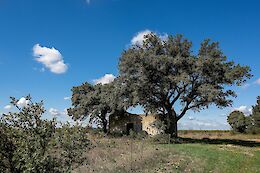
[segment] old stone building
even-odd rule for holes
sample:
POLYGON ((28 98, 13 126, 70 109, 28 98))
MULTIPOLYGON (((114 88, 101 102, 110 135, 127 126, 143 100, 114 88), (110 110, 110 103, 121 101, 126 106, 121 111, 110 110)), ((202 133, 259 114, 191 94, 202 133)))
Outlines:
POLYGON ((137 132, 145 131, 146 132, 150 135, 155 135, 160 133, 160 131, 154 126, 154 122, 158 119, 158 116, 154 115, 148 115, 142 114, 140 115, 136 114, 124 113, 120 115, 110 116, 109 121, 109 128, 110 132, 117 132, 125 134, 129 134, 130 130, 137 132))

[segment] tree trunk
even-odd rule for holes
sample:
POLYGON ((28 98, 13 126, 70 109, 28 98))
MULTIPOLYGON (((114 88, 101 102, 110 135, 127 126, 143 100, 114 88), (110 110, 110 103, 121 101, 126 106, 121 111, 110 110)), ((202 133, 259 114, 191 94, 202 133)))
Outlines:
POLYGON ((174 119, 170 121, 170 125, 168 131, 168 132, 172 138, 177 138, 178 136, 177 123, 178 122, 174 119))
POLYGON ((101 111, 101 117, 100 117, 102 125, 102 129, 105 134, 109 133, 108 132, 107 128, 108 122, 107 118, 106 120, 107 110, 105 110, 107 109, 101 111))
POLYGON ((178 136, 177 122, 176 115, 175 117, 172 113, 168 113, 167 116, 165 124, 166 124, 166 131, 164 131, 168 134, 170 134, 171 138, 177 138, 178 136))
POLYGON ((107 121, 108 120, 104 119, 103 118, 102 123, 103 132, 106 134, 108 133, 107 126, 107 121))

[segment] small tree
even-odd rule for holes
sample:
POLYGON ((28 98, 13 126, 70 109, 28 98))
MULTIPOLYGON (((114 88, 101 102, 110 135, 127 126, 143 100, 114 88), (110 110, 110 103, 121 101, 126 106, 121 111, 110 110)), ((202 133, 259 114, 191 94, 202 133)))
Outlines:
POLYGON ((254 133, 260 133, 260 96, 257 97, 257 102, 255 106, 253 106, 252 113, 251 118, 252 116, 252 125, 253 125, 252 129, 254 133))
POLYGON ((234 111, 232 112, 231 112, 227 119, 228 122, 234 131, 242 133, 245 133, 248 126, 249 124, 250 126, 250 117, 246 117, 243 113, 243 112, 238 111, 234 111))
POLYGON ((101 85, 102 84, 92 85, 86 82, 79 86, 73 87, 72 90, 72 108, 68 109, 68 114, 75 120, 82 120, 89 119, 90 124, 91 123, 95 123, 101 126, 103 130, 104 134, 108 132, 108 118, 109 114, 113 113, 116 107, 116 103, 114 99, 113 92, 114 94, 113 87, 114 89, 113 83, 101 85))
POLYGON ((142 46, 136 45, 123 52, 120 59, 119 68, 120 72, 119 74, 120 86, 124 91, 133 105, 142 105, 147 113, 149 112, 159 114, 166 125, 166 133, 171 134, 172 137, 177 137, 177 123, 186 113, 189 110, 199 111, 213 104, 220 108, 230 106, 232 103, 231 97, 237 96, 234 91, 230 89, 225 89, 226 86, 239 85, 252 75, 249 74, 250 69, 246 66, 241 66, 231 61, 227 61, 227 58, 220 49, 217 42, 210 42, 210 40, 204 40, 201 44, 198 54, 194 54, 191 49, 192 43, 186 39, 182 35, 170 36, 163 40, 156 34, 152 33, 146 36, 142 46))

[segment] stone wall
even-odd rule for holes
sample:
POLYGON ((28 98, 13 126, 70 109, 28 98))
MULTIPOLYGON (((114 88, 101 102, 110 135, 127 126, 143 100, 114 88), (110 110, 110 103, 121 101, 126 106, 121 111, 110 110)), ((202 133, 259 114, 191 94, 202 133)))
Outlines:
POLYGON ((157 115, 153 115, 149 114, 151 115, 140 115, 142 118, 142 130, 147 132, 148 134, 154 136, 152 135, 156 135, 160 133, 160 131, 154 126, 154 122, 158 119, 158 116, 157 115))
POLYGON ((136 132, 145 131, 150 135, 155 135, 160 133, 160 132, 154 125, 153 127, 154 122, 158 119, 158 116, 154 115, 141 115, 126 113, 125 113, 121 115, 111 115, 109 118, 109 128, 111 133, 115 133, 113 132, 127 134, 129 133, 129 128, 136 132))
POLYGON ((111 116, 109 120, 109 126, 110 132, 117 132, 127 134, 129 129, 127 129, 128 124, 133 124, 133 128, 132 130, 136 132, 140 132, 142 129, 141 117, 139 115, 126 113, 124 115, 116 116, 111 116))

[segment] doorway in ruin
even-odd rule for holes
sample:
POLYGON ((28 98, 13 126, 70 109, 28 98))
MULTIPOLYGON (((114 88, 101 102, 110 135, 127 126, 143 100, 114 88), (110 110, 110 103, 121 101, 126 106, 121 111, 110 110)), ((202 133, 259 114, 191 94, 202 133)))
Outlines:
POLYGON ((127 135, 129 135, 131 130, 134 130, 134 123, 127 123, 126 129, 127 135))

